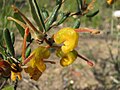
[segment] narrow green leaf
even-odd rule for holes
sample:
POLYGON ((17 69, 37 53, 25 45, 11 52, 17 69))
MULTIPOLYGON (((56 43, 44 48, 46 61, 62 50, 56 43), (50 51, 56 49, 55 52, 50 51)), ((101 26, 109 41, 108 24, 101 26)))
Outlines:
POLYGON ((10 34, 9 30, 6 28, 6 30, 5 28, 3 32, 4 38, 6 45, 7 48, 9 53, 13 56, 15 55, 15 53, 13 45, 10 34))
MULTIPOLYGON (((18 28, 19 31, 22 37, 24 37, 24 30, 19 24, 15 23, 17 28, 18 28)), ((24 21, 18 13, 14 13, 14 18, 24 23, 26 23, 24 21)))
POLYGON ((79 4, 80 4, 80 8, 83 8, 83 0, 78 0, 79 4))
MULTIPOLYGON (((29 46, 26 50, 25 56, 26 58, 30 55, 31 51, 31 48, 29 46)), ((22 57, 21 57, 17 60, 22 61, 22 57)))
POLYGON ((3 37, 3 30, 0 30, 0 42, 2 46, 4 42, 3 37))
MULTIPOLYGON (((15 22, 16 26, 19 31, 19 32, 24 39, 24 35, 25 31, 24 28, 20 26, 20 25, 15 22)), ((17 13, 14 13, 14 18, 24 23, 25 23, 21 16, 17 13)), ((27 41, 30 42, 31 40, 31 35, 30 32, 27 38, 27 41)))
POLYGON ((57 4, 61 5, 62 4, 62 0, 56 0, 56 5, 59 5, 57 4))
POLYGON ((46 31, 45 25, 43 19, 41 11, 41 8, 40 10, 37 4, 36 0, 29 0, 30 7, 32 15, 33 18, 39 28, 39 30, 43 31, 41 32, 46 31))
POLYGON ((29 56, 31 52, 31 48, 29 46, 26 51, 25 56, 28 57, 29 56))
POLYGON ((73 27, 75 29, 80 27, 80 19, 77 19, 74 24, 73 27))
POLYGON ((58 25, 60 25, 62 23, 69 17, 70 13, 70 12, 66 13, 63 13, 61 17, 61 18, 57 24, 58 25))
POLYGON ((48 20, 46 24, 46 30, 49 31, 49 29, 52 24, 57 18, 58 11, 60 8, 58 4, 53 10, 51 15, 50 15, 48 20))
POLYGON ((48 11, 44 8, 42 8, 42 13, 45 21, 48 17, 49 17, 49 15, 48 11))
POLYGON ((80 11, 81 9, 80 1, 78 0, 76 0, 77 4, 77 11, 80 11))
POLYGON ((11 39, 12 41, 13 46, 15 41, 15 36, 13 32, 10 32, 11 39))
POLYGON ((96 11, 92 13, 86 14, 86 17, 93 17, 99 13, 99 10, 96 10, 96 11))
POLYGON ((6 57, 7 56, 6 51, 2 45, 1 44, 0 42, 0 53, 3 54, 1 55, 6 57))

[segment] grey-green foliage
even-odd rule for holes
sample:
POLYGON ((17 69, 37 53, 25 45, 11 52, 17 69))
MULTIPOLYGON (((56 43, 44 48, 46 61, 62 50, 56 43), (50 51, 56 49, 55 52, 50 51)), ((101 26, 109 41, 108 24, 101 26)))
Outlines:
POLYGON ((11 36, 9 31, 6 27, 6 29, 4 29, 3 34, 5 43, 9 53, 10 53, 10 55, 14 56, 15 54, 13 43, 12 41, 14 40, 12 40, 13 38, 11 40, 11 36))
POLYGON ((1 9, 0 7, 0 13, 1 11, 0 16, 0 30, 1 30, 6 27, 12 28, 12 22, 8 22, 7 17, 12 15, 11 3, 10 5, 11 1, 11 0, 10 1, 4 0, 3 0, 4 2, 5 3, 0 3, 0 5, 2 5, 1 9), (7 2, 6 3, 6 1, 7 1, 7 2))
POLYGON ((1 36, 0 41, 1 45, 3 42, 3 29, 6 27, 10 28, 11 31, 13 28, 12 23, 14 22, 8 22, 7 17, 12 15, 11 4, 15 1, 13 0, 0 0, 0 38, 1 36))
POLYGON ((44 31, 46 31, 45 25, 43 20, 41 8, 38 7, 36 0, 29 0, 29 2, 31 10, 32 15, 34 20, 39 28, 39 30, 44 31))

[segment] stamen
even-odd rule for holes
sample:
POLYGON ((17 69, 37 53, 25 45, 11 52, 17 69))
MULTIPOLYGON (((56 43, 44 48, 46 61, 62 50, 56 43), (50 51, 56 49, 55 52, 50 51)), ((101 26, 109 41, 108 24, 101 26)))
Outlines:
POLYGON ((86 57, 82 55, 78 54, 77 56, 82 59, 86 61, 88 65, 93 66, 94 65, 93 62, 92 62, 86 57))
POLYGON ((101 31, 97 30, 86 28, 78 28, 80 29, 75 29, 76 32, 88 32, 92 34, 99 34, 100 32, 101 31))
POLYGON ((56 64, 56 62, 52 61, 45 61, 44 59, 45 64, 46 63, 56 64))
POLYGON ((89 61, 87 61, 88 65, 93 66, 94 65, 93 62, 89 61))

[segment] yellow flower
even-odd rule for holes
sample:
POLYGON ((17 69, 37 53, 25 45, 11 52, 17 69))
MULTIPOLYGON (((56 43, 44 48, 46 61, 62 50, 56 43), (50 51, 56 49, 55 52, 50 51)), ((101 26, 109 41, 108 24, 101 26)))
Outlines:
POLYGON ((25 72, 30 74, 31 78, 35 80, 38 80, 42 73, 43 72, 44 72, 46 68, 46 64, 45 64, 43 59, 45 59, 49 58, 50 54, 50 51, 45 47, 41 46, 39 47, 32 52, 31 55, 33 55, 32 59, 31 59, 29 63, 28 61, 28 66, 25 70, 25 72), (37 74, 39 75, 36 75, 37 74))
POLYGON ((77 51, 74 50, 69 52, 70 53, 65 54, 60 50, 57 51, 57 56, 60 57, 61 57, 60 63, 63 67, 67 66, 71 64, 76 60, 77 56, 77 51))
POLYGON ((15 81, 17 77, 20 81, 22 78, 21 72, 15 72, 11 71, 11 80, 15 81))
POLYGON ((114 3, 114 2, 118 0, 107 0, 107 3, 110 5, 114 3))
POLYGON ((20 81, 22 79, 21 70, 22 72, 21 64, 14 64, 14 62, 11 66, 11 80, 15 81, 17 77, 20 81))
POLYGON ((64 44, 61 48, 64 53, 67 53, 71 51, 77 46, 78 42, 78 40, 79 36, 77 32, 73 30, 75 29, 72 28, 64 28, 60 30, 54 35, 54 40, 56 44, 59 44, 64 43, 64 44))

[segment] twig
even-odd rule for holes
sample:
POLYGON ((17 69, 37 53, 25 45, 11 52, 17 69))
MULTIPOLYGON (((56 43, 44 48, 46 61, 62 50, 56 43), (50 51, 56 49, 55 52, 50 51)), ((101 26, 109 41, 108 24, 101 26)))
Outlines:
POLYGON ((14 90, 18 89, 17 88, 18 83, 18 79, 17 78, 14 86, 14 90))
POLYGON ((0 90, 3 88, 7 81, 7 79, 5 79, 0 87, 0 90))
MULTIPOLYGON (((50 16, 48 17, 44 20, 44 22, 45 24, 48 20, 50 16)), ((62 4, 61 5, 66 1, 64 0, 62 0, 62 4)))

